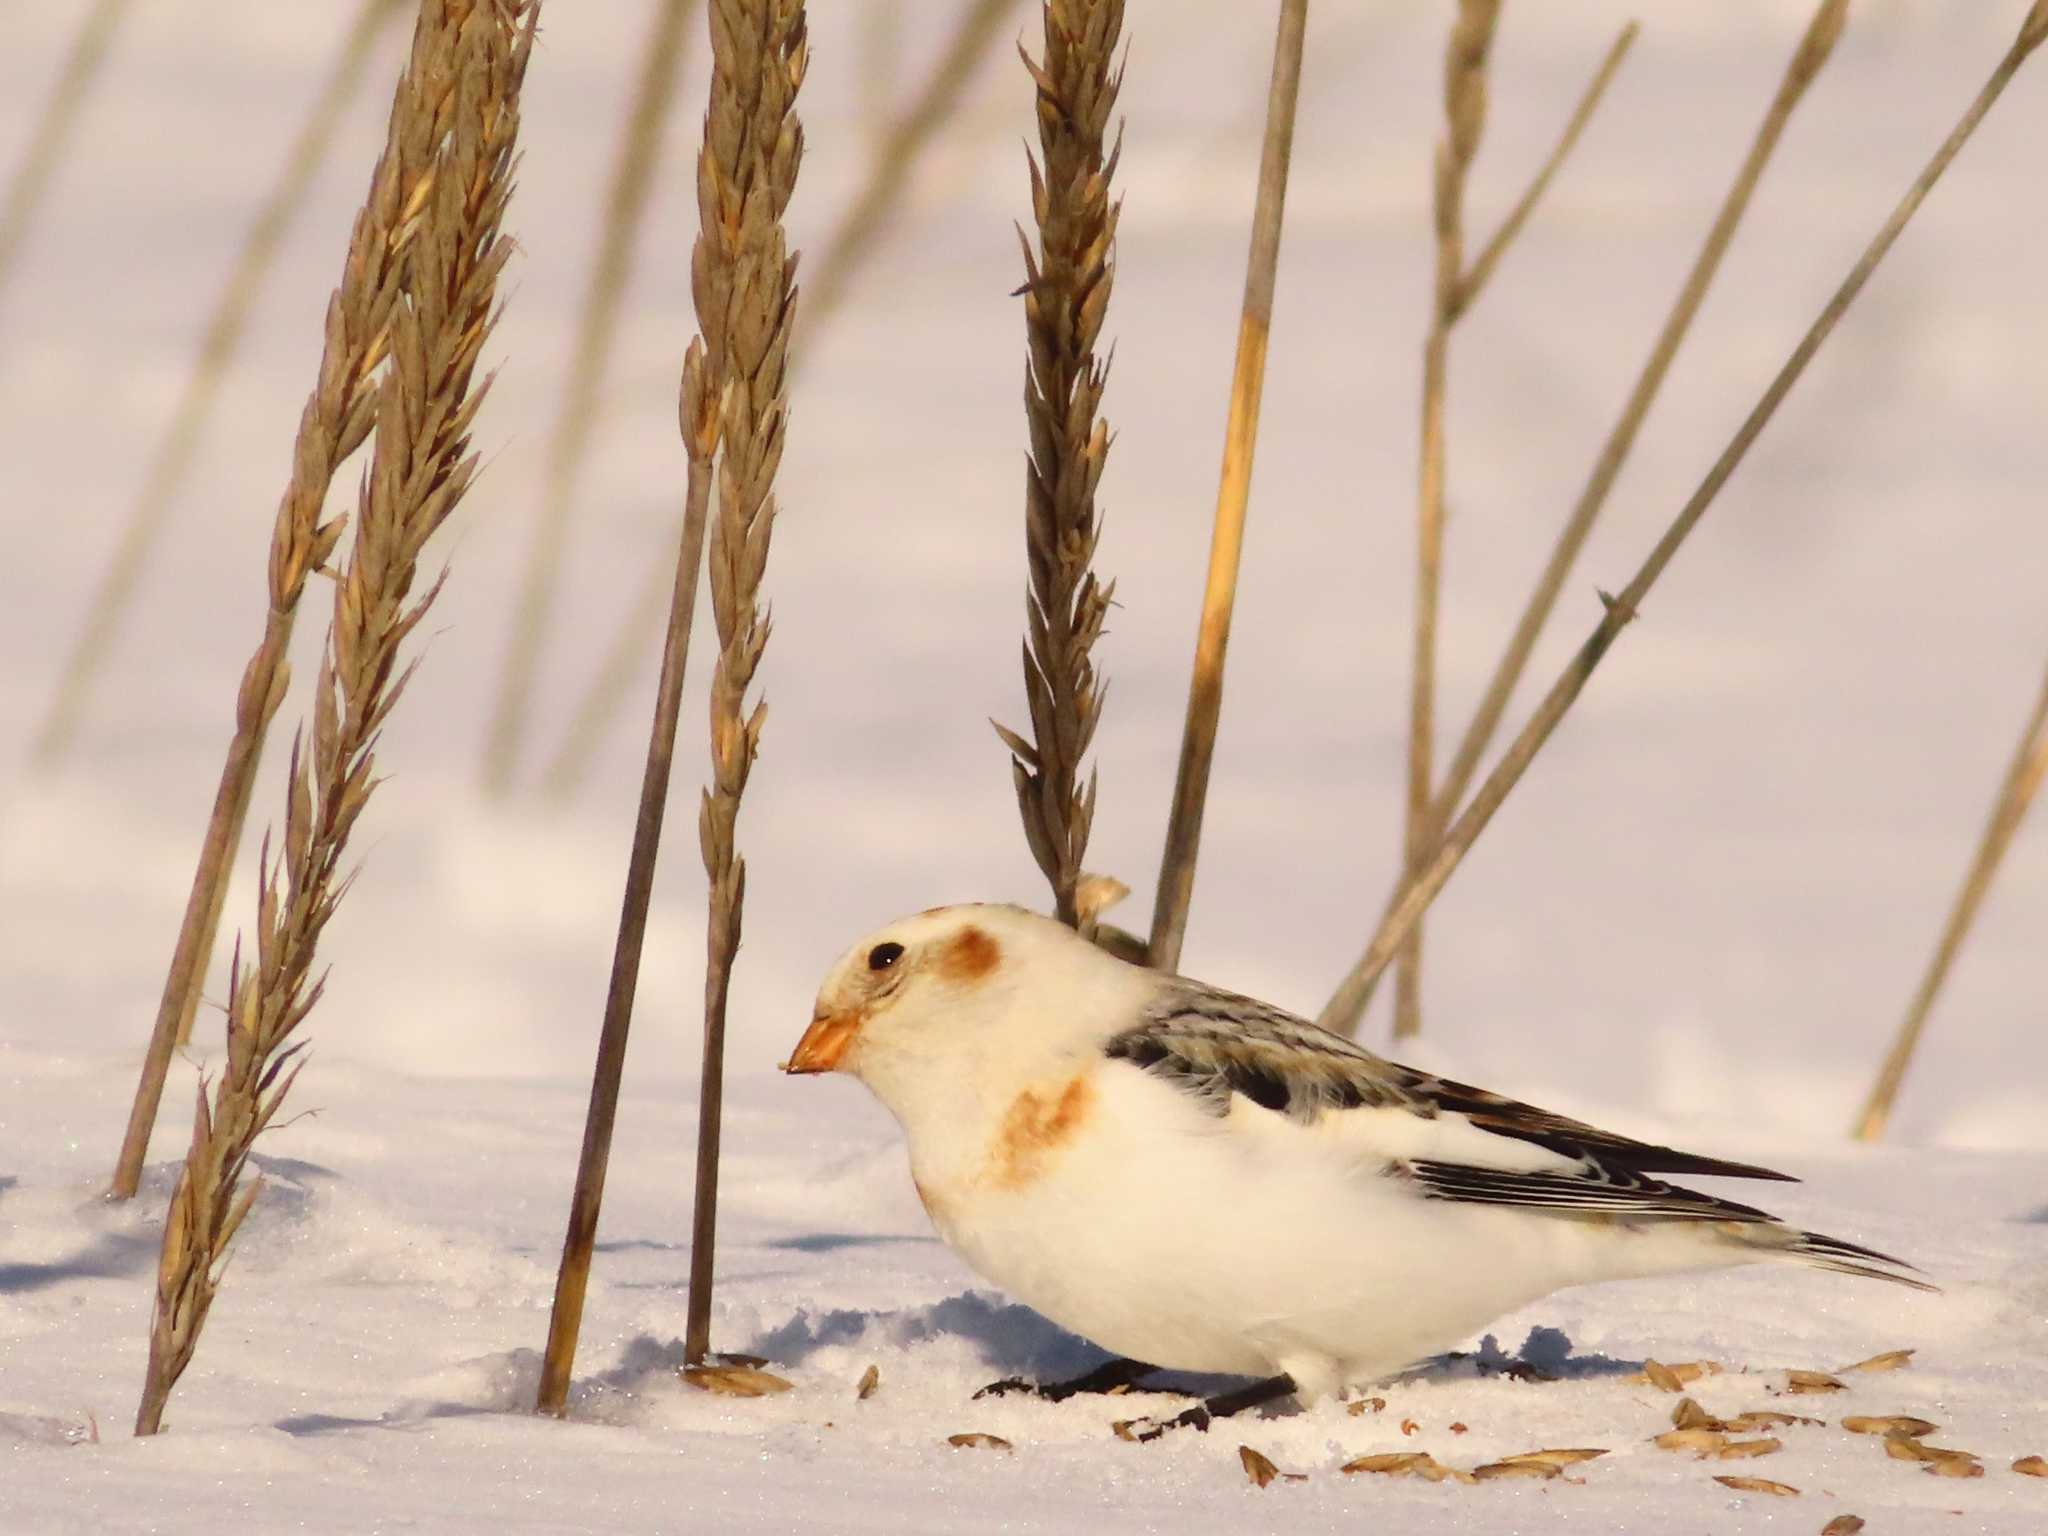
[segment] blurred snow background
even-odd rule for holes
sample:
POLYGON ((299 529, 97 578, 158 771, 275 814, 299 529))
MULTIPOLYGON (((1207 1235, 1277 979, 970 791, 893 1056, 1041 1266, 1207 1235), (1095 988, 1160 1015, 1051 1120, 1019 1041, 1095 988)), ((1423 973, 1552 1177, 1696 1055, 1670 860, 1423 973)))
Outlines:
MULTIPOLYGON (((1444 897, 1429 926, 1425 1051, 1503 1090, 1731 1152, 1833 1149, 1919 972, 2048 655, 2048 65, 2023 73, 1822 355, 1444 897)), ((225 742, 234 684, 260 626, 260 570, 319 317, 373 155, 402 38, 391 37, 266 291, 190 483, 61 771, 31 774, 25 746, 187 367, 200 325, 353 6, 340 0, 135 7, 0 312, 0 1173, 42 1178, 53 1248, 111 1160, 225 742)), ((830 958, 906 909, 977 897, 1040 902, 1005 763, 985 720, 1021 717, 1021 363, 1014 220, 1026 212, 1027 83, 1005 45, 918 176, 909 205, 831 328, 806 336, 772 566, 771 721, 742 824, 751 902, 733 997, 736 1167, 802 1126, 813 1156, 869 1143, 897 1180, 880 1117, 761 1078, 807 1018, 811 990, 830 958)), ((489 469, 442 546, 454 571, 381 761, 363 878, 331 930, 329 991, 311 1024, 310 1122, 273 1139, 280 1156, 368 1176, 408 1151, 450 1180, 446 1209, 490 1210, 544 1292, 573 1159, 643 750, 651 654, 596 776, 569 807, 479 790, 483 725, 647 4, 553 5, 529 80, 521 246, 480 431, 489 469)), ((1396 868, 1408 673, 1412 475, 1444 6, 1319 6, 1313 22, 1241 602, 1185 968, 1312 1013, 1364 941, 1396 868)), ((1564 176, 1454 343, 1441 718, 1459 728, 1782 70, 1805 8, 1691 0, 1650 8, 1643 35, 1564 176)), ((1134 0, 1104 489, 1118 607, 1092 864, 1138 889, 1122 920, 1142 928, 1172 780, 1213 493, 1270 47, 1270 6, 1134 0)), ((2018 5, 1867 0, 1798 115, 1533 667, 1532 697, 1598 617, 2010 39, 2018 5)), ((697 30, 565 571, 529 772, 552 750, 640 572, 669 557, 681 478, 674 374, 690 329, 688 167, 702 106, 697 30)), ((2043 1148, 2048 833, 2022 832, 1932 1025, 1894 1140, 1960 1152, 2043 1148)), ((686 811, 702 773, 702 632, 614 1162, 646 1233, 681 1245, 703 948, 702 881, 686 811)), ((882 67, 862 36, 880 0, 818 4, 804 107, 811 152, 793 212, 798 243, 813 252, 859 181, 881 104, 900 101, 950 18, 937 0, 900 6, 901 53, 882 67)), ((1605 0, 1508 7, 1471 225, 1488 230, 1539 160, 1627 11, 1605 0)), ((16 6, 0 53, 0 167, 13 165, 84 0, 16 6)), ((1944 1179, 1983 1178, 2014 1208, 2040 1204, 2039 1157, 1943 1160, 1944 1179)), ((129 1247, 109 1403, 130 1393, 146 1285, 129 1247)), ((190 1380, 227 1369, 239 1270, 190 1380)), ((388 1168, 380 1221, 434 1222, 388 1168)), ((166 1100, 157 1159, 174 1156, 193 1065, 166 1100)), ((787 1316, 803 1254, 746 1305, 787 1316)), ((729 1187, 738 1233, 761 1214, 742 1172, 729 1187)), ((44 1355, 36 1380, 69 1381, 85 1355, 44 1355)), ((300 625, 300 675, 309 677, 324 615, 300 625)), ((462 1262, 486 1294, 496 1260, 488 1245, 462 1262)), ((202 1013, 196 1062, 215 1048, 218 1013, 202 1013)), ((1887 1180, 1862 1167, 1854 1183, 1881 1207, 1887 1180)), ((278 804, 274 751, 255 820, 278 804)))

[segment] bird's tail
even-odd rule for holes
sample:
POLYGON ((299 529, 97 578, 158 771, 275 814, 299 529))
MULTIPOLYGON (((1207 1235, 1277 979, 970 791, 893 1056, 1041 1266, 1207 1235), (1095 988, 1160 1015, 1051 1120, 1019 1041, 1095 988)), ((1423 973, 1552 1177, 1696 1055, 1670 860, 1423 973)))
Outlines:
POLYGON ((1737 1226, 1731 1234, 1750 1247, 1769 1250, 1772 1256, 1823 1270, 1891 1282, 1925 1292, 1938 1293, 1941 1288, 1920 1277, 1923 1272, 1910 1263, 1878 1251, 1845 1240, 1776 1223, 1737 1226))

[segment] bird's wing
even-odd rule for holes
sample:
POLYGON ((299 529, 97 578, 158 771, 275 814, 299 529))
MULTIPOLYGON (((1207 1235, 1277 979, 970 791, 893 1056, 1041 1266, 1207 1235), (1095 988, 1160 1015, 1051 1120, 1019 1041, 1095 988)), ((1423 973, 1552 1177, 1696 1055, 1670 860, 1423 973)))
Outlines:
POLYGON ((1241 1098, 1302 1125, 1324 1129, 1441 1198, 1588 1210, 1633 1209, 1644 1215, 1715 1214, 1718 1219, 1758 1219, 1761 1212, 1666 1187, 1652 1175, 1677 1174, 1784 1180, 1790 1176, 1752 1165, 1701 1156, 1619 1135, 1489 1092, 1388 1061, 1349 1040, 1268 1004, 1176 978, 1135 1024, 1109 1039, 1104 1052, 1162 1079, 1221 1117, 1241 1098))

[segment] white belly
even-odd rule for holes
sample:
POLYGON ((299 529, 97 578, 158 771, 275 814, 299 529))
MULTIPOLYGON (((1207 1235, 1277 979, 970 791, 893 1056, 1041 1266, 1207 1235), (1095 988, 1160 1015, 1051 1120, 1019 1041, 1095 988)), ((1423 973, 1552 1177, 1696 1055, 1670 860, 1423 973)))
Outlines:
MULTIPOLYGON (((1048 1318, 1111 1351, 1166 1368, 1264 1375, 1287 1372, 1310 1396, 1380 1377, 1466 1339, 1504 1312, 1576 1281, 1711 1265, 1718 1257, 1697 1235, 1664 1229, 1636 1230, 1486 1206, 1429 1200, 1359 1164, 1341 1146, 1268 1116, 1251 1135, 1129 1067, 1098 1073, 1099 1108, 1040 1177, 1018 1189, 982 1181, 969 1190, 915 1167, 939 1232, 981 1273, 1048 1318)), ((1233 1115, 1268 1115, 1238 1100, 1233 1115)))

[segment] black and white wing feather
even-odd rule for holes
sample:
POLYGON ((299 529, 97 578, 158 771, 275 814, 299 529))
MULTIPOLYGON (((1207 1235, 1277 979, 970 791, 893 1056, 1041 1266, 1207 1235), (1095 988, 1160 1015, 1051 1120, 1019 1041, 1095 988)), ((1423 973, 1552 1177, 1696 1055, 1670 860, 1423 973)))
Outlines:
POLYGON ((1790 1228, 1760 1209, 1665 1183, 1660 1174, 1792 1181, 1785 1173, 1625 1137, 1497 1094, 1391 1062, 1347 1039, 1263 1002, 1175 977, 1139 1022, 1109 1039, 1104 1052, 1177 1088, 1214 1116, 1228 1117, 1239 1101, 1340 1139, 1378 1172, 1408 1182, 1425 1198, 1527 1209, 1566 1218, 1714 1222, 1758 1247, 1777 1248, 1817 1266, 1920 1286, 1902 1262, 1861 1246, 1790 1228))

